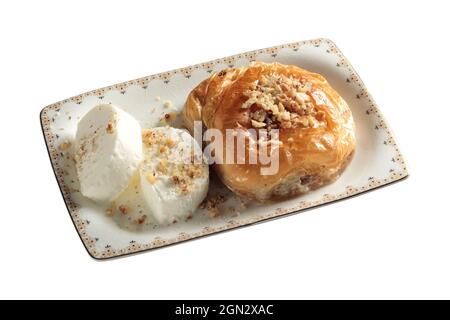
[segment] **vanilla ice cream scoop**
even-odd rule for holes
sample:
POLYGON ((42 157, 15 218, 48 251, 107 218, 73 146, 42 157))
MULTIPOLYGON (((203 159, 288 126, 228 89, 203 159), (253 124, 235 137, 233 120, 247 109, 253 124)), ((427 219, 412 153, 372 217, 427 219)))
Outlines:
POLYGON ((138 168, 142 158, 142 150, 141 129, 139 123, 130 115, 124 111, 110 104, 100 104, 91 109, 78 123, 75 141, 75 153, 76 167, 80 185, 80 190, 83 195, 95 201, 104 202, 112 201, 127 187, 131 178, 138 168))
POLYGON ((209 169, 203 158, 201 148, 187 131, 169 127, 161 127, 144 130, 142 135, 143 147, 143 162, 140 169, 140 176, 142 194, 158 223, 172 223, 189 217, 197 208, 207 194, 209 182, 209 169))

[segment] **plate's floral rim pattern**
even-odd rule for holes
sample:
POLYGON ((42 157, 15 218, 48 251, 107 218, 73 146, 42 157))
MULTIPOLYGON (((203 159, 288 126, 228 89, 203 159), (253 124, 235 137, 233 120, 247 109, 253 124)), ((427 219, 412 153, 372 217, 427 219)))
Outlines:
POLYGON ((330 39, 319 39, 302 41, 248 52, 149 76, 98 89, 57 102, 46 107, 41 112, 41 124, 53 169, 70 215, 82 241, 88 252, 94 259, 104 259, 154 249, 247 225, 296 212, 342 199, 380 187, 407 177, 408 173, 405 162, 389 127, 378 107, 359 76, 342 53, 330 39), (72 199, 70 189, 64 182, 64 172, 59 163, 61 154, 56 145, 57 135, 51 131, 51 120, 48 114, 50 110, 58 111, 64 104, 69 103, 81 104, 85 97, 95 96, 102 100, 107 92, 115 90, 125 95, 128 86, 137 85, 145 89, 152 80, 162 80, 165 84, 169 83, 174 75, 181 74, 188 79, 195 70, 203 69, 212 74, 214 66, 220 64, 224 64, 231 68, 239 59, 246 59, 251 62, 256 60, 257 55, 268 54, 275 58, 280 50, 287 49, 298 51, 300 47, 308 45, 318 47, 324 44, 328 45, 327 53, 332 54, 338 57, 337 68, 346 68, 350 76, 345 80, 360 87, 356 99, 366 99, 369 105, 366 114, 377 118, 375 130, 385 130, 386 138, 383 144, 394 148, 394 157, 390 160, 400 166, 400 170, 390 169, 384 178, 369 177, 366 184, 359 187, 348 185, 345 192, 334 194, 323 194, 320 199, 312 201, 301 201, 295 206, 288 208, 278 208, 271 212, 266 212, 254 217, 239 221, 232 219, 228 221, 226 225, 218 227, 206 227, 200 232, 190 233, 180 232, 177 237, 166 239, 156 237, 150 243, 138 243, 132 240, 126 248, 114 248, 108 245, 102 250, 98 250, 95 245, 96 239, 88 234, 86 227, 89 222, 79 215, 77 204, 72 199))

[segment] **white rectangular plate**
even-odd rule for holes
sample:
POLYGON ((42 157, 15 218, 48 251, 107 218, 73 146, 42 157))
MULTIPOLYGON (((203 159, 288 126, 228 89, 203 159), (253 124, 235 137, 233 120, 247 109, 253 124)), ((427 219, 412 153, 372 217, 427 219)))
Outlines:
POLYGON ((334 44, 328 39, 317 39, 278 46, 240 54, 95 90, 47 106, 41 112, 41 124, 53 169, 72 220, 88 253, 94 258, 103 259, 120 256, 170 245, 300 211, 327 203, 350 197, 402 179, 408 175, 404 160, 385 120, 362 81, 348 61, 334 44), (227 200, 221 207, 221 215, 211 219, 202 209, 190 220, 169 226, 160 227, 155 225, 139 231, 120 228, 114 219, 105 215, 105 208, 97 205, 82 196, 79 192, 74 166, 67 147, 74 136, 78 120, 91 108, 99 103, 113 103, 131 114, 145 127, 160 126, 160 119, 167 111, 162 102, 169 99, 173 104, 171 111, 180 112, 188 94, 194 87, 212 73, 228 67, 244 66, 255 60, 297 65, 308 70, 322 74, 348 103, 353 113, 357 131, 357 145, 355 157, 340 179, 334 183, 302 196, 281 202, 263 205, 250 202, 244 202, 233 195, 223 186, 216 183, 213 192, 226 195, 227 200))

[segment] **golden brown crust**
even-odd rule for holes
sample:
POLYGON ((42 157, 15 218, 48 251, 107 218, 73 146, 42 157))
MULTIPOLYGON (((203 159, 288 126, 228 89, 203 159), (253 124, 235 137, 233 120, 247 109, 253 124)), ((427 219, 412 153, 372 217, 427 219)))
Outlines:
POLYGON ((345 168, 353 156, 356 143, 354 123, 350 109, 342 97, 331 87, 323 76, 305 70, 298 67, 279 64, 256 63, 249 67, 226 69, 203 81, 189 95, 183 113, 186 127, 192 132, 194 121, 202 121, 205 128, 217 128, 225 134, 226 129, 275 128, 279 129, 279 139, 282 143, 279 147, 279 170, 277 174, 261 176, 261 164, 219 164, 214 165, 217 173, 226 186, 238 194, 263 201, 280 199, 300 194, 334 181, 345 168), (268 90, 276 97, 259 95, 258 90, 268 90), (297 100, 295 92, 302 92, 297 100), (272 85, 278 88, 278 92, 271 89, 272 85), (272 80, 277 83, 271 85, 272 80), (288 92, 292 93, 291 99, 288 92), (267 101, 267 97, 273 100, 267 101), (278 87, 279 83, 283 88, 278 87))

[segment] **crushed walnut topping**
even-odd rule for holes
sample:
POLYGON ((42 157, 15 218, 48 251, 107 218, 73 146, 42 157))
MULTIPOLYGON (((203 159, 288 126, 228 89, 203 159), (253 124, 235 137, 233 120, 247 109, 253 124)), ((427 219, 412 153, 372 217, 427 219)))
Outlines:
POLYGON ((189 193, 188 184, 187 180, 185 178, 175 175, 173 176, 172 177, 172 182, 179 187, 180 191, 180 192, 182 195, 186 195, 189 193))
POLYGON ((58 148, 59 150, 64 151, 68 150, 71 146, 71 143, 69 142, 64 142, 60 144, 58 148))
POLYGON ((168 161, 165 159, 161 159, 159 162, 157 169, 160 172, 164 174, 167 173, 168 167, 168 161))
POLYGON ((199 207, 202 209, 206 209, 210 218, 212 218, 216 217, 220 214, 219 205, 225 202, 226 200, 225 196, 221 195, 217 195, 215 196, 209 196, 201 203, 199 207))
POLYGON ((187 174, 189 178, 193 179, 201 177, 203 173, 202 166, 198 164, 190 164, 184 170, 187 174))
POLYGON ((108 122, 106 128, 106 132, 109 134, 113 134, 115 130, 117 124, 117 120, 115 116, 113 119, 108 122))
POLYGON ((112 123, 110 122, 107 124, 106 131, 109 135, 110 134, 114 133, 114 128, 112 123))
POLYGON ((202 164, 176 164, 173 168, 172 182, 179 187, 181 194, 186 195, 188 194, 191 187, 193 183, 193 180, 199 178, 203 176, 204 172, 202 164))
POLYGON ((141 225, 144 224, 145 220, 146 222, 147 216, 148 215, 143 215, 137 220, 137 224, 141 225))
POLYGON ((151 147, 151 146, 156 144, 164 138, 164 135, 160 132, 149 130, 144 130, 142 133, 142 140, 145 146, 147 147, 151 147))
MULTIPOLYGON (((178 146, 176 142, 169 136, 160 131, 150 130, 144 130, 142 136, 144 146, 158 153, 158 162, 146 175, 148 182, 152 184, 156 183, 156 176, 161 177, 161 181, 167 181, 166 178, 171 182, 182 195, 188 195, 193 189, 196 183, 196 179, 206 176, 205 167, 201 153, 198 156, 195 152, 194 149, 183 145, 182 143, 178 146)), ((144 165, 149 164, 144 160, 144 165)))
POLYGON ((299 128, 317 127, 325 123, 324 113, 316 110, 309 94, 313 85, 308 82, 283 75, 275 74, 264 75, 257 81, 244 94, 248 99, 242 104, 241 108, 246 109, 250 109, 250 117, 253 128, 277 129, 278 128, 299 128))
POLYGON ((119 207, 118 208, 121 213, 121 214, 125 215, 129 213, 129 208, 127 206, 123 205, 119 205, 119 207))
POLYGON ((173 177, 172 175, 172 180, 174 184, 178 184, 182 182, 182 180, 179 176, 175 175, 173 177))
POLYGON ((86 159, 89 155, 90 153, 95 151, 98 147, 97 141, 99 136, 99 131, 95 130, 92 134, 82 138, 80 141, 78 148, 75 153, 74 156, 75 163, 78 168, 80 168, 83 166, 86 159))
POLYGON ((161 146, 159 150, 159 154, 160 152, 161 154, 167 151, 167 147, 165 146, 161 146))
POLYGON ((175 143, 172 139, 168 138, 167 140, 166 138, 165 145, 170 148, 171 148, 175 146, 175 143))

